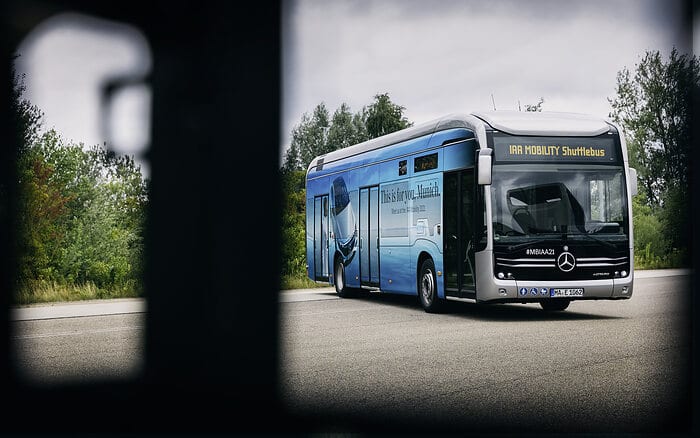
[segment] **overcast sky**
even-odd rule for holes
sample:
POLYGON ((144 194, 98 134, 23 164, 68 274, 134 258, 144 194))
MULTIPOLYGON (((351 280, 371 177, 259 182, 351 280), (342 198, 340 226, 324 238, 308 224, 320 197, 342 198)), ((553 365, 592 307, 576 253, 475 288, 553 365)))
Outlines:
MULTIPOLYGON (((503 110, 536 103, 542 96, 544 110, 582 112, 606 117, 610 110, 607 98, 614 96, 617 72, 626 67, 632 70, 647 50, 660 50, 665 57, 674 46, 683 52, 691 50, 689 32, 683 25, 685 3, 680 0, 361 0, 287 0, 282 2, 282 112, 280 147, 281 156, 290 143, 290 133, 305 112, 311 113, 316 105, 324 101, 331 114, 345 101, 354 113, 372 102, 374 95, 387 92, 396 104, 402 105, 409 120, 419 123, 451 113, 497 108, 503 110)), ((45 112, 44 128, 55 128, 67 139, 91 145, 107 141, 100 125, 98 85, 108 77, 126 73, 141 77, 150 71, 152 60, 148 44, 138 30, 125 25, 97 19, 63 15, 45 21, 19 47, 18 71, 26 74, 27 98, 45 112)), ((147 88, 134 87, 117 98, 112 120, 114 137, 110 140, 121 152, 139 153, 149 141, 150 95, 147 88)))
POLYGON ((42 131, 54 129, 67 141, 89 146, 106 142, 118 152, 135 156, 145 175, 149 174, 148 163, 139 158, 150 142, 150 90, 145 84, 128 87, 115 94, 110 109, 110 117, 101 118, 105 113, 101 110, 100 87, 107 79, 123 76, 143 78, 152 68, 152 57, 148 43, 140 30, 126 24, 75 14, 65 13, 47 19, 34 29, 15 51, 20 55, 16 62, 17 73, 24 74, 26 89, 24 97, 39 108, 44 114, 42 131), (109 140, 105 128, 111 132, 109 140))
POLYGON ((533 104, 543 97, 543 110, 581 112, 607 117, 611 108, 606 98, 614 98, 617 72, 626 67, 632 70, 647 50, 659 50, 666 58, 674 46, 684 53, 692 50, 689 30, 683 28, 684 2, 672 0, 597 0, 575 1, 545 0, 438 0, 297 0, 283 2, 283 62, 282 151, 289 146, 291 131, 305 112, 310 114, 318 103, 324 102, 331 114, 345 101, 354 113, 372 102, 374 95, 387 92, 395 103, 405 107, 405 116, 417 124, 451 113, 493 109, 493 102, 497 110, 518 110, 518 105, 533 104))

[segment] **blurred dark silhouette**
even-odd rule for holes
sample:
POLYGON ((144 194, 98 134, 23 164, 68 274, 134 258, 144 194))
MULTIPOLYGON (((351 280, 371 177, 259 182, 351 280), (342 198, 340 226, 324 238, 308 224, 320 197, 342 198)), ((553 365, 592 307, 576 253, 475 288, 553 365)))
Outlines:
MULTIPOLYGON (((0 247, 3 314, 1 375, 3 400, 2 431, 15 433, 114 432, 272 432, 289 430, 289 421, 282 421, 278 394, 277 313, 278 272, 278 201, 280 66, 280 4, 276 1, 246 3, 226 2, 165 2, 11 1, 1 4, 3 60, 0 177, 3 203, 0 207, 0 247), (23 38, 44 20, 61 12, 74 12, 134 25, 144 33, 153 53, 153 68, 148 82, 153 96, 150 152, 152 188, 147 232, 146 285, 145 372, 135 381, 101 381, 50 387, 30 385, 19 380, 12 361, 9 339, 8 309, 16 267, 13 246, 16 139, 8 115, 11 92, 10 68, 13 55, 23 38)), ((101 92, 108 97, 122 84, 113 81, 101 92)))

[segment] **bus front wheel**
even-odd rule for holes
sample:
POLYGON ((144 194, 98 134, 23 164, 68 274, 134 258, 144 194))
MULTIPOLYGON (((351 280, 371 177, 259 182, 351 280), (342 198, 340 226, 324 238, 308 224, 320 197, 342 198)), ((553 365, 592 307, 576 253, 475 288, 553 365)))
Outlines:
POLYGON ((570 300, 566 299, 550 299, 548 300, 544 300, 540 302, 541 307, 546 311, 562 311, 566 309, 570 304, 570 300))
POLYGON ((442 301, 437 294, 437 279, 436 279, 434 263, 431 259, 426 259, 421 266, 418 282, 418 293, 421 304, 425 311, 429 313, 438 313, 442 308, 442 301))

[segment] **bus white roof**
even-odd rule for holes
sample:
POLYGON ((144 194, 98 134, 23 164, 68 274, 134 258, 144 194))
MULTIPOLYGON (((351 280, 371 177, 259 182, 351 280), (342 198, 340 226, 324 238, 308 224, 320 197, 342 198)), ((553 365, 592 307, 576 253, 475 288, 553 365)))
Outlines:
POLYGON ((611 127, 606 121, 600 118, 584 114, 565 112, 531 112, 509 111, 484 111, 482 112, 474 112, 473 115, 485 121, 495 129, 513 135, 574 136, 595 136, 603 134, 609 131, 611 127))
POLYGON ((319 156, 313 159, 309 165, 307 172, 320 163, 328 163, 365 152, 378 149, 415 138, 434 133, 434 132, 446 129, 463 127, 474 130, 479 125, 484 123, 473 116, 465 114, 451 114, 444 117, 426 122, 354 145, 319 156))
POLYGON ((452 114, 416 125, 412 127, 376 138, 314 158, 309 165, 307 172, 320 163, 328 163, 348 157, 394 144, 446 129, 463 127, 474 130, 485 122, 496 130, 515 135, 570 136, 594 136, 603 134, 611 129, 611 125, 601 118, 583 114, 564 112, 531 112, 509 111, 482 111, 469 114, 452 114))

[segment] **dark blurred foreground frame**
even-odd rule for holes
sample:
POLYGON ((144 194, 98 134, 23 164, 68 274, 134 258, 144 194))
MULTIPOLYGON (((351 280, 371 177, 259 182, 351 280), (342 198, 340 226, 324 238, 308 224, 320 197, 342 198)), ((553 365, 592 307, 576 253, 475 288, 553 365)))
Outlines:
MULTIPOLYGON (((280 105, 280 1, 248 2, 143 2, 128 0, 119 2, 8 0, 0 4, 1 48, 5 66, 2 70, 0 137, 0 187, 8 189, 5 205, 0 204, 0 278, 2 318, 0 325, 0 391, 3 401, 0 430, 4 433, 97 433, 104 432, 245 433, 381 431, 423 433, 436 429, 410 430, 380 418, 334 418, 325 412, 300 418, 287 416, 279 392, 278 315, 279 265, 279 204, 278 158, 280 105), (153 95, 150 159, 152 184, 147 241, 146 281, 148 305, 145 333, 145 368, 142 376, 132 381, 103 381, 55 387, 31 386, 19 380, 10 354, 8 310, 16 260, 12 247, 15 185, 14 164, 16 147, 13 127, 7 118, 10 98, 10 60, 18 44, 37 24, 56 14, 71 11, 135 25, 145 34, 153 54, 153 68, 149 81, 153 95)), ((693 201, 700 206, 696 175, 692 175, 693 201)), ((693 430, 697 430, 697 401, 693 405, 693 430)), ((692 375, 697 376, 697 359, 693 356, 692 375)), ((696 140, 700 126, 695 123, 693 134, 696 140)), ((699 254, 696 235, 693 254, 699 254)), ((693 395, 697 394, 697 381, 693 380, 693 395)), ((693 293, 693 310, 698 303, 693 293)), ((697 147, 693 159, 698 162, 697 147)))
POLYGON ((3 407, 1 431, 14 433, 99 432, 283 432, 294 426, 283 416, 278 394, 277 295, 279 288, 278 166, 280 82, 280 5, 278 1, 243 3, 231 2, 158 2, 26 1, 4 1, 0 7, 2 26, 2 119, 0 126, 0 184, 8 189, 9 208, 0 209, 2 324, 1 370, 3 407), (10 355, 8 309, 15 268, 12 240, 15 141, 8 113, 10 94, 10 59, 20 42, 40 22, 60 12, 76 12, 135 25, 146 35, 153 54, 153 67, 149 81, 153 98, 150 154, 152 186, 147 239, 145 361, 144 373, 134 381, 104 381, 55 387, 31 386, 19 380, 10 355))

